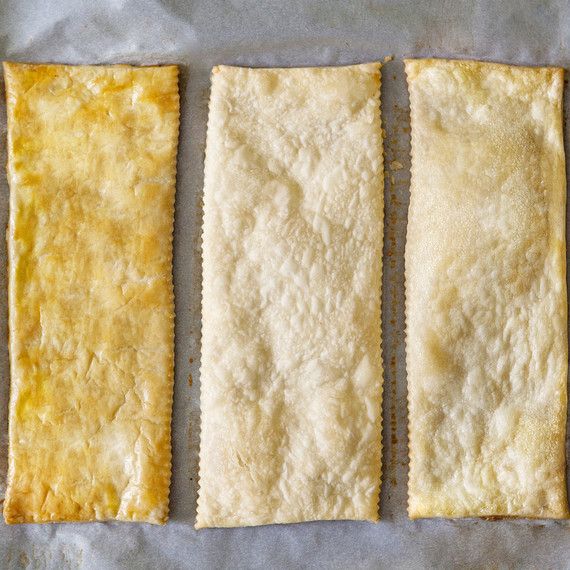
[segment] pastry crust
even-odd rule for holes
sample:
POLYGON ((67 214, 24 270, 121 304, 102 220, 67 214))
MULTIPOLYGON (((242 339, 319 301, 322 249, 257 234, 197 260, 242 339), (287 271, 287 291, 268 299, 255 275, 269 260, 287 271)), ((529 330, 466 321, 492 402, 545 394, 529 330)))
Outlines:
POLYGON ((7 523, 63 521, 119 520, 163 523, 167 520, 171 454, 170 433, 173 374, 172 232, 179 108, 176 66, 157 67, 40 65, 5 63, 4 68, 7 91, 8 123, 8 175, 10 187, 10 218, 8 231, 11 392, 9 419, 9 472, 4 514, 7 523))
POLYGON ((410 459, 409 512, 410 517, 506 516, 536 518, 568 517, 565 474, 565 441, 567 394, 567 311, 565 270, 565 218, 566 186, 562 123, 563 69, 554 68, 528 68, 470 61, 408 60, 406 65, 410 94, 412 130, 412 178, 406 254, 407 348, 410 459))
POLYGON ((380 65, 376 63, 337 68, 253 69, 220 66, 213 69, 206 157, 203 250, 203 318, 201 376, 202 419, 197 527, 256 525, 326 519, 378 519, 381 451, 381 400, 380 301, 383 206, 382 144, 379 97, 380 65))

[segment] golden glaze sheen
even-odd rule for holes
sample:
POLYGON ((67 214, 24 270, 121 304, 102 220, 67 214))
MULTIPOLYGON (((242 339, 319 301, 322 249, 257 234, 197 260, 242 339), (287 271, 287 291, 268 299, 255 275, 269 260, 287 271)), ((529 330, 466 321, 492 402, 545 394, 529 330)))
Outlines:
POLYGON ((120 520, 163 523, 167 520, 170 473, 170 429, 173 375, 173 297, 171 272, 173 211, 179 108, 176 66, 157 67, 33 65, 5 63, 8 115, 8 175, 10 187, 9 258, 9 315, 11 375, 9 473, 4 515, 8 523, 61 521, 120 520))
POLYGON ((510 516, 540 518, 568 517, 565 474, 567 343, 567 316, 565 270, 565 169, 562 130, 563 70, 554 68, 527 68, 476 62, 436 60, 410 60, 405 63, 410 92, 412 132, 412 180, 406 255, 407 343, 410 460, 409 509, 410 517, 510 516))
POLYGON ((213 70, 205 170, 203 309, 201 388, 202 423, 197 527, 255 525, 325 519, 378 519, 381 442, 381 400, 380 301, 383 205, 382 142, 380 116, 380 64, 367 64, 341 68, 257 69, 218 67, 213 70))

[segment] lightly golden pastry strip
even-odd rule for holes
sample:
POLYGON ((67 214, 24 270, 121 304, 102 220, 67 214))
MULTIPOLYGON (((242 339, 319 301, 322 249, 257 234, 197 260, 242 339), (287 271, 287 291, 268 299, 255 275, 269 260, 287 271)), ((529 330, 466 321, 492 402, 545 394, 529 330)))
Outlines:
POLYGON ((4 512, 7 523, 62 521, 122 520, 163 523, 167 520, 171 457, 170 434, 173 375, 172 233, 179 109, 177 66, 153 67, 40 65, 8 63, 4 64, 8 113, 8 175, 10 187, 10 218, 8 232, 11 389, 9 420, 9 470, 4 512))
POLYGON ((381 451, 381 368, 380 305, 383 204, 382 142, 380 112, 380 63, 335 68, 255 69, 220 66, 213 69, 205 169, 205 194, 203 248, 203 316, 201 378, 201 450, 197 527, 227 527, 328 519, 378 519, 381 451))
POLYGON ((565 270, 565 168, 562 129, 563 69, 551 68, 527 68, 476 61, 406 60, 411 106, 412 140, 412 176, 406 256, 407 342, 410 465, 409 488, 409 515, 413 517, 444 517, 493 516, 542 518, 568 517, 565 475, 565 443, 567 392, 567 312, 565 270))

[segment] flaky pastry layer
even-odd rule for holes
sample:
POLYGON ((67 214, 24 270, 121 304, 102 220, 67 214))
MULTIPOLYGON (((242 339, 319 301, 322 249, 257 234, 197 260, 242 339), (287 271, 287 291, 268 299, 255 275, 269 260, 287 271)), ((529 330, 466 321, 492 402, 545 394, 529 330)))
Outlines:
POLYGON ((11 372, 9 470, 4 512, 7 523, 63 521, 120 520, 163 523, 167 520, 171 453, 170 436, 173 372, 172 232, 179 108, 176 66, 154 67, 37 65, 9 63, 4 65, 8 113, 8 175, 10 187, 10 218, 8 231, 10 360, 11 372))
POLYGON ((566 191, 562 120, 563 70, 554 68, 528 68, 470 61, 408 60, 406 65, 410 94, 412 133, 412 178, 406 254, 407 346, 410 463, 409 508, 410 517, 505 516, 559 518, 568 516, 565 469, 567 330, 565 216, 566 191))
POLYGON ((380 303, 383 203, 382 143, 380 113, 380 64, 367 64, 339 68, 253 69, 220 66, 213 69, 206 156, 203 249, 203 316, 201 378, 201 449, 197 527, 258 525, 324 519, 378 519, 381 443, 381 400, 380 303))

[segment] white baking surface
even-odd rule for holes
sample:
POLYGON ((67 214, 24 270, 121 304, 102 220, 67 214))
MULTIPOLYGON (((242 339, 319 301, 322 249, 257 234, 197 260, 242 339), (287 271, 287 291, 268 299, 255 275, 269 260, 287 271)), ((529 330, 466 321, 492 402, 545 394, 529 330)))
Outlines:
MULTIPOLYGON (((76 63, 180 63, 182 107, 175 230, 176 374, 173 431, 173 475, 171 495, 171 521, 164 527, 124 523, 97 523, 7 526, 0 522, 0 568, 106 569, 207 568, 570 568, 570 523, 539 521, 408 521, 406 514, 406 396, 403 333, 403 259, 409 176, 409 117, 402 56, 464 57, 515 63, 568 66, 570 62, 570 6, 564 1, 420 1, 353 2, 270 0, 194 1, 120 0, 3 0, 0 4, 0 58, 20 61, 76 63), (395 58, 383 68, 383 119, 385 128, 386 204, 383 310, 385 381, 384 414, 384 473, 379 523, 323 522, 239 529, 194 530, 199 426, 200 277, 200 239, 203 162, 210 69, 216 63, 259 66, 335 65, 380 60, 392 54, 395 58)), ((6 338, 6 270, 0 272, 0 425, 0 481, 3 487, 6 459, 6 417, 8 381, 6 338)), ((5 175, 5 105, 0 107, 0 228, 7 222, 8 192, 5 175)), ((0 267, 5 268, 6 252, 3 240, 0 249, 0 267)))

